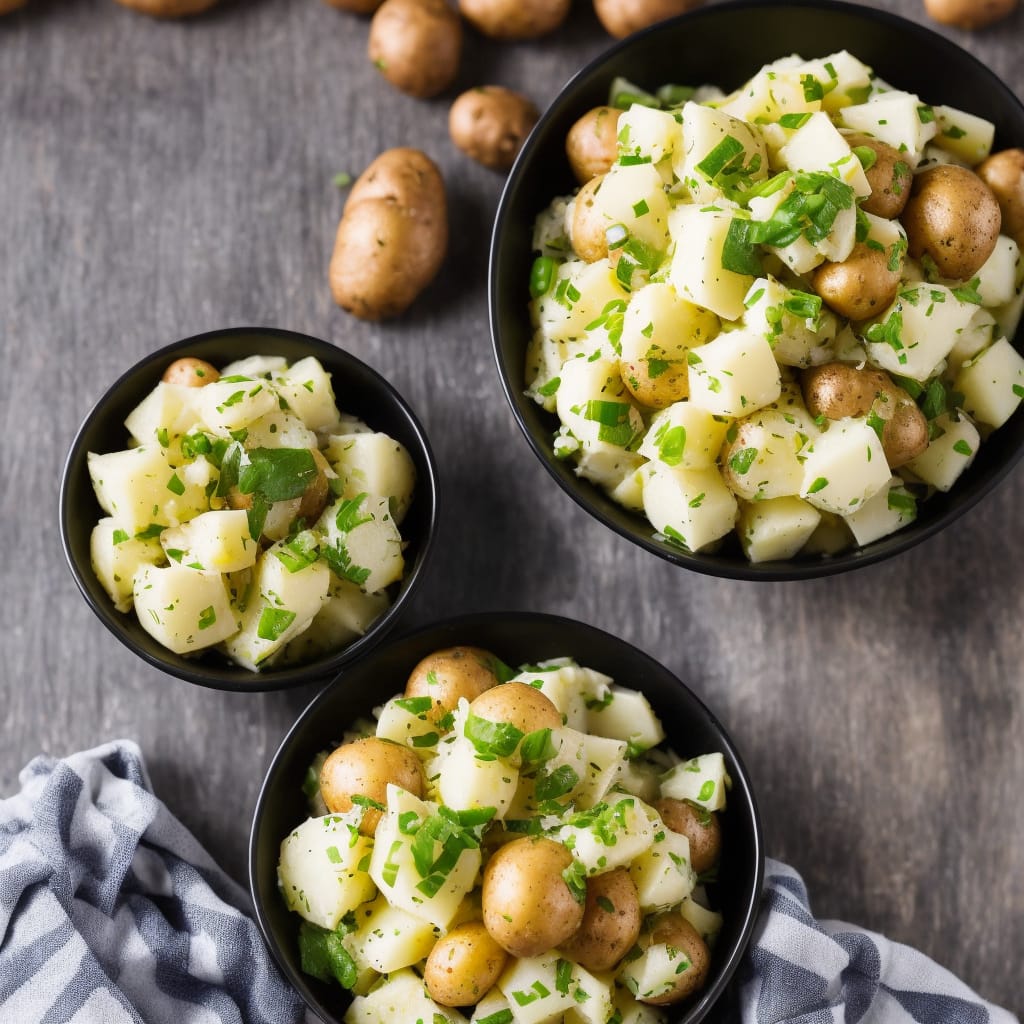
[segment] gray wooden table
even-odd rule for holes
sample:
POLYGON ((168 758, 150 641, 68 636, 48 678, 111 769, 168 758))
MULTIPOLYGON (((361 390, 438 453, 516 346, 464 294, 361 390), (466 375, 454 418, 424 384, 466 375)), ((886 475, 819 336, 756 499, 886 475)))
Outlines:
MULTIPOLYGON (((41 750, 58 756, 122 735, 140 742, 158 793, 235 876, 243 879, 249 817, 268 758, 312 691, 246 696, 199 690, 149 668, 112 640, 79 597, 63 561, 57 530, 57 485, 65 452, 84 413, 125 366, 167 341, 231 324, 281 325, 335 341, 387 374, 421 414, 442 468, 443 516, 433 565, 406 622, 474 609, 531 608, 581 617, 648 650, 691 684, 719 714, 745 754, 761 800, 769 851, 804 872, 818 915, 847 919, 922 948, 992 1000, 1021 1012, 1024 941, 1024 589, 1021 584, 1023 469, 951 531, 890 562, 838 578, 802 584, 739 584, 691 575, 638 550, 590 519, 553 485, 518 433, 497 382, 486 326, 484 253, 502 180, 453 151, 446 134, 447 101, 416 102, 387 88, 364 57, 365 24, 313 0, 231 0, 190 23, 157 24, 103 0, 30 0, 29 10, 0 20, 0 411, 0 591, 4 596, 0 715, 0 794, 14 791, 20 766, 41 750), (419 145, 443 165, 451 198, 453 245, 441 279, 408 317, 385 326, 355 322, 331 304, 325 269, 343 197, 330 182, 339 170, 357 174, 379 150, 397 144, 419 145)), ((574 69, 609 42, 581 1, 564 31, 537 44, 503 47, 473 39, 459 84, 493 81, 526 88, 542 107, 574 69)), ((1024 17, 984 34, 949 32, 1024 95, 1024 17)), ((924 21, 918 0, 884 0, 879 5, 924 21)))

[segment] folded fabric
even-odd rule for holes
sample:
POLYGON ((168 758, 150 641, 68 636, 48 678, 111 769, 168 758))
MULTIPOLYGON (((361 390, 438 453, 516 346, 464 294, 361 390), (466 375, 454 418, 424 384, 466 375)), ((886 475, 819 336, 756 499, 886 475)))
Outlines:
MULTIPOLYGON (((278 972, 248 912, 247 894, 224 874, 184 827, 154 795, 140 752, 131 741, 118 741, 60 760, 38 757, 21 772, 21 793, 0 802, 0 1024, 317 1024, 278 972)), ((769 859, 761 914, 728 1008, 720 1007, 716 1019, 740 1019, 746 1024, 1015 1024, 1015 1016, 980 999, 947 971, 913 949, 846 924, 815 921, 801 877, 786 865, 769 859)))
POLYGON ((247 909, 247 895, 221 871, 186 828, 155 798, 138 747, 122 740, 59 760, 39 756, 21 772, 21 793, 0 802, 0 1023, 9 1024, 312 1024, 316 1021, 278 972, 247 909))
POLYGON ((1010 1013, 981 999, 949 972, 916 950, 845 923, 815 920, 811 912, 807 891, 799 874, 787 865, 768 859, 761 912, 747 957, 739 973, 739 1001, 743 1024, 909 1024, 912 1020, 926 1024, 1013 1024, 1017 1019, 1010 1013))

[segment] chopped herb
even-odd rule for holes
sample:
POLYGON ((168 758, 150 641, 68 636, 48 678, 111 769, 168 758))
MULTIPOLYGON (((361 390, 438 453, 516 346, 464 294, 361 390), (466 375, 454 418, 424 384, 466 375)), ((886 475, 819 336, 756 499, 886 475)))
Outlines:
POLYGON ((551 397, 557 392, 561 382, 560 377, 556 376, 547 381, 544 385, 537 389, 538 394, 547 397, 551 397))
POLYGON ((750 447, 741 450, 729 458, 729 467, 738 475, 744 475, 748 472, 758 455, 758 449, 750 447))
POLYGON ((198 628, 203 631, 213 625, 217 619, 214 607, 211 605, 200 611, 198 621, 198 628))
POLYGON ((899 491, 895 489, 889 489, 887 500, 887 505, 889 509, 898 513, 902 518, 912 520, 916 518, 917 510, 916 501, 914 497, 910 495, 899 491))
POLYGON ((299 930, 299 944, 301 968, 303 972, 326 982, 334 979, 344 987, 350 989, 356 984, 358 972, 355 962, 343 943, 344 930, 328 931, 307 921, 302 921, 299 930))
POLYGON ((546 294, 550 289, 555 270, 555 261, 550 257, 541 256, 536 258, 533 263, 530 276, 530 293, 533 298, 538 298, 546 294))
POLYGON ((129 540, 130 538, 128 533, 122 529, 116 529, 113 531, 112 540, 113 546, 117 546, 129 540))
POLYGON ((818 477, 811 485, 808 489, 807 494, 814 494, 819 492, 828 486, 828 480, 823 477, 818 477))
POLYGON ((803 113, 788 113, 781 116, 778 123, 784 128, 791 129, 797 129, 801 127, 810 119, 811 115, 808 111, 803 113))
POLYGON ((972 449, 967 441, 962 438, 954 443, 953 450, 959 454, 967 457, 972 454, 972 449))
POLYGON ((346 172, 339 172, 332 178, 332 182, 337 188, 342 189, 346 188, 352 184, 352 176, 346 172))
POLYGON ((262 611, 257 627, 257 636, 261 639, 269 641, 275 641, 286 631, 296 618, 296 613, 287 609, 267 607, 262 611))
POLYGON ((167 489, 180 496, 184 494, 185 490, 185 485, 177 475, 176 473, 172 473, 171 477, 167 483, 167 489))
POLYGON ((953 289, 952 292, 955 298, 962 302, 967 303, 981 305, 983 300, 978 290, 980 283, 980 277, 975 277, 966 284, 953 289))

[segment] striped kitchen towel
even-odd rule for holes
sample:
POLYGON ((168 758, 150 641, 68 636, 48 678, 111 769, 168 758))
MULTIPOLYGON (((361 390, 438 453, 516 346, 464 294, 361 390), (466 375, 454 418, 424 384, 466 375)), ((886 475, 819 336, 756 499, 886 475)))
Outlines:
POLYGON ((811 912, 807 891, 799 874, 785 864, 769 859, 766 864, 765 887, 762 908, 748 956, 740 971, 739 998, 743 1024, 912 1024, 1015 1024, 1016 1016, 983 1000, 938 964, 914 949, 842 922, 816 920, 811 912))
POLYGON ((219 869, 191 834, 154 795, 137 745, 121 740, 60 760, 39 756, 22 771, 20 793, 0 802, 0 1024, 314 1024, 298 997, 282 979, 247 911, 247 895, 219 869))

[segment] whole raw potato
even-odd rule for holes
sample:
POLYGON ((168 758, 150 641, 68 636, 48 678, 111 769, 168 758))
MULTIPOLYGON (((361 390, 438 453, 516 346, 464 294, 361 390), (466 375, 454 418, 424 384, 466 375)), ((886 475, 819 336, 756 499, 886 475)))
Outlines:
POLYGON ((622 111, 615 107, 600 106, 592 109, 576 121, 567 134, 566 143, 566 152, 572 171, 581 185, 588 183, 593 177, 606 174, 618 158, 618 121, 622 111))
POLYGON ((454 80, 458 72, 462 46, 462 26, 457 14, 444 0, 384 0, 371 21, 367 55, 388 81, 403 92, 419 98, 432 97, 445 90, 454 80))
POLYGON ((449 113, 449 133, 455 145, 472 159, 492 169, 509 170, 539 116, 538 110, 530 100, 521 94, 499 86, 488 85, 470 89, 457 98, 449 113))
POLYGON ((215 0, 118 0, 119 3, 140 13, 159 18, 174 18, 198 14, 214 5, 215 0))
POLYGON ((1024 149, 1016 148, 1002 151, 991 155, 976 168, 976 173, 988 186, 996 197, 1002 216, 1002 232, 1015 240, 1020 247, 1024 249, 1024 149))
POLYGON ((500 663, 496 656, 483 649, 469 646, 456 646, 434 652, 422 659, 412 670, 406 684, 405 695, 411 698, 429 696, 434 702, 431 718, 436 721, 446 713, 454 710, 462 697, 470 702, 500 682, 495 669, 500 663))
POLYGON ((583 919, 584 907, 574 896, 562 874, 573 864, 572 854, 562 844, 543 837, 523 837, 509 842, 494 853, 484 871, 482 889, 483 920, 487 930, 499 945, 515 957, 534 957, 555 948, 577 931, 583 919))
POLYGON ((949 164, 934 167, 916 176, 909 201, 903 212, 902 221, 907 233, 909 254, 914 258, 931 257, 943 277, 962 280, 970 279, 987 260, 995 248, 1001 225, 1000 207, 993 193, 977 174, 961 166, 949 164))
POLYGON ((599 19, 607 31, 613 36, 621 38, 661 21, 686 12, 702 5, 703 0, 594 0, 594 7, 599 19))
POLYGON ((0 0, 0 15, 9 13, 25 5, 25 0, 0 0))
POLYGON ((970 30, 984 27, 1010 15, 1016 8, 1018 0, 925 0, 925 9, 930 16, 940 23, 970 30))
POLYGON ((497 39, 518 40, 537 38, 553 31, 563 23, 570 9, 571 0, 459 0, 459 8, 463 16, 481 33, 497 39))
POLYGON ((446 252, 448 237, 447 211, 444 185, 436 165, 420 150, 400 147, 381 154, 358 179, 348 197, 338 229, 329 270, 329 282, 335 302, 361 319, 378 320, 396 316, 405 311, 439 270, 446 252))
POLYGON ((372 14, 380 7, 383 0, 323 0, 336 9, 348 11, 358 14, 372 14))

